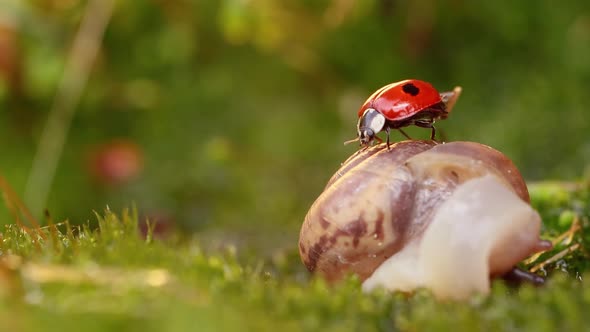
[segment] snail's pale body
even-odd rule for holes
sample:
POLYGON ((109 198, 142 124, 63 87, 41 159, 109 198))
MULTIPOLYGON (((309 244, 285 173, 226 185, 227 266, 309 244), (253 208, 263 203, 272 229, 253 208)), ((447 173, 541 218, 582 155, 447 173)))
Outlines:
POLYGON ((496 150, 477 143, 459 142, 439 145, 429 141, 407 141, 394 144, 390 151, 379 146, 366 150, 350 158, 334 176, 309 211, 301 231, 300 252, 303 260, 309 270, 319 272, 329 280, 337 280, 347 273, 355 273, 364 281, 363 288, 367 291, 380 286, 393 290, 410 291, 419 287, 429 288, 440 297, 462 298, 474 292, 488 292, 490 275, 500 275, 510 270, 515 264, 539 248, 540 217, 528 204, 529 198, 525 183, 513 163, 496 150))
POLYGON ((408 244, 402 251, 386 260, 363 284, 363 290, 369 290, 382 286, 389 289, 407 291, 420 287, 427 287, 440 297, 464 298, 473 292, 486 293, 489 289, 489 275, 501 274, 511 269, 513 265, 531 253, 531 248, 536 248, 541 223, 538 213, 506 187, 505 188, 495 176, 487 175, 480 178, 472 179, 457 187, 449 199, 440 206, 431 223, 421 238, 408 244))

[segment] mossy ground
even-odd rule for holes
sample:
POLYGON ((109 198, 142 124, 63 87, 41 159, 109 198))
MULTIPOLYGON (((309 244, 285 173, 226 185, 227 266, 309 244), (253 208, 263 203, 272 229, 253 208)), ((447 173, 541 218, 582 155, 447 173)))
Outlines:
POLYGON ((278 260, 261 257, 243 257, 232 247, 205 254, 199 241, 189 239, 162 241, 139 235, 136 213, 127 212, 97 214, 98 228, 71 227, 65 222, 37 229, 28 229, 9 224, 2 232, 0 275, 0 331, 204 331, 222 330, 285 331, 466 331, 489 330, 523 331, 590 330, 587 315, 590 309, 590 286, 584 281, 590 277, 586 249, 590 243, 588 228, 588 188, 583 184, 542 183, 531 187, 533 202, 545 219, 544 237, 555 238, 577 224, 582 227, 559 243, 553 251, 528 264, 528 268, 561 252, 567 254, 539 269, 548 274, 547 286, 511 288, 496 280, 490 296, 475 296, 464 302, 442 302, 433 298, 428 291, 422 290, 411 296, 381 292, 361 294, 359 281, 352 277, 335 287, 329 287, 321 280, 312 278, 302 271, 294 243, 278 260), (567 249, 572 246, 578 248, 570 253, 567 249))

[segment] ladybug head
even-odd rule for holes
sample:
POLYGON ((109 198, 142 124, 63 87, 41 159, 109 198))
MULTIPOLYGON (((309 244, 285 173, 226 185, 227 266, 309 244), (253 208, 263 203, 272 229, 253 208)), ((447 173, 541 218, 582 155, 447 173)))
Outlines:
POLYGON ((368 108, 359 119, 357 126, 358 137, 362 146, 366 146, 370 144, 374 139, 376 134, 380 132, 383 128, 385 124, 386 120, 383 114, 372 108, 368 108))

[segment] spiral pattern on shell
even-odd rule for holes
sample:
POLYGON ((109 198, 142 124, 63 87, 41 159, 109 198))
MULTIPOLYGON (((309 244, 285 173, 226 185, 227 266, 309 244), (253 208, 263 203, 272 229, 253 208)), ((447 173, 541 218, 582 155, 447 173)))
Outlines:
MULTIPOLYGON (((328 182, 327 186, 311 207, 301 228, 299 247, 302 260, 310 271, 319 273, 330 281, 340 280, 345 274, 354 273, 364 281, 386 260, 402 250, 408 243, 420 238, 428 227, 439 206, 446 201, 458 186, 471 179, 491 175, 528 205, 529 196, 525 182, 515 165, 502 153, 482 144, 469 142, 456 142, 441 144, 431 141, 404 141, 392 145, 389 151, 384 144, 360 151, 346 161, 328 182)), ((526 248, 521 251, 528 253, 534 249, 526 248)))

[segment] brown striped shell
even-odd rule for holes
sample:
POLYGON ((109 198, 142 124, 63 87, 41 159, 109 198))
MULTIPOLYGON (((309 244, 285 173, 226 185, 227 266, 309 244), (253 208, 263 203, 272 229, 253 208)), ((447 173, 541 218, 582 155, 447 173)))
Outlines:
POLYGON ((468 180, 490 174, 494 175, 524 201, 529 203, 529 196, 525 182, 514 164, 503 154, 485 145, 469 142, 456 142, 441 144, 431 141, 404 141, 391 145, 390 151, 383 144, 358 152, 347 160, 329 181, 324 190, 313 204, 305 218, 300 234, 299 248, 301 257, 308 270, 322 274, 329 281, 334 281, 349 273, 357 274, 363 281, 369 277, 381 263, 402 249, 406 243, 422 235, 429 224, 438 206, 447 199, 457 186, 468 180))

